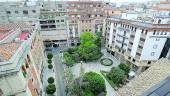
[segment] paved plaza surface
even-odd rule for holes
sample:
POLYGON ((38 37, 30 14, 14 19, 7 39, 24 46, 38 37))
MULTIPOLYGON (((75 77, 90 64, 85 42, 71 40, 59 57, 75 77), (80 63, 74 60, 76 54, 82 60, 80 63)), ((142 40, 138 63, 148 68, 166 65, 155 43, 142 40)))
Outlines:
MULTIPOLYGON (((100 60, 92 62, 86 62, 88 63, 83 62, 82 64, 78 63, 76 64, 72 67, 72 71, 74 76, 74 78, 76 78, 80 76, 80 69, 84 68, 83 69, 83 71, 86 72, 92 71, 97 73, 99 74, 105 79, 100 73, 101 70, 106 71, 111 71, 109 70, 113 67, 119 66, 118 65, 121 63, 110 54, 106 52, 106 49, 102 49, 103 56, 101 57, 104 58, 110 58, 113 62, 114 63, 110 66, 107 66, 101 65, 100 60)), ((108 96, 119 96, 119 95, 111 86, 107 81, 108 80, 105 80, 107 95, 108 96)))

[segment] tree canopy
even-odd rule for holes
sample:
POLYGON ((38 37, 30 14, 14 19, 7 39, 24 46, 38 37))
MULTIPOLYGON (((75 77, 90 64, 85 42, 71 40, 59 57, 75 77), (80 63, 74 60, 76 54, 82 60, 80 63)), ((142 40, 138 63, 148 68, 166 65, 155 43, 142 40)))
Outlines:
POLYGON ((105 82, 103 78, 98 74, 94 72, 88 72, 84 74, 83 79, 83 83, 81 87, 85 90, 87 91, 88 90, 92 92, 93 94, 97 95, 103 92, 105 92, 106 88, 105 86, 105 82))
POLYGON ((122 82, 125 78, 125 72, 121 69, 118 67, 114 68, 112 68, 109 74, 106 75, 109 77, 110 81, 111 79, 115 84, 119 84, 122 83, 122 82))
POLYGON ((79 47, 78 48, 78 52, 80 56, 81 59, 85 61, 90 61, 98 59, 101 57, 101 53, 100 48, 96 43, 96 38, 98 37, 90 32, 85 32, 81 34, 80 39, 81 43, 79 47))

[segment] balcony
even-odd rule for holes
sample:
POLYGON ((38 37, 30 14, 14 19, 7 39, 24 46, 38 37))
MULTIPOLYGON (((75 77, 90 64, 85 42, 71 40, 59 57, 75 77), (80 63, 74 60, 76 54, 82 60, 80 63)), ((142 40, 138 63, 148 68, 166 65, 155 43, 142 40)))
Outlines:
POLYGON ((129 38, 125 35, 117 34, 117 36, 127 39, 129 38))
POLYGON ((139 44, 140 46, 144 46, 144 41, 141 41, 140 39, 139 44))
POLYGON ((137 51, 138 53, 142 53, 142 49, 140 48, 138 48, 137 51))

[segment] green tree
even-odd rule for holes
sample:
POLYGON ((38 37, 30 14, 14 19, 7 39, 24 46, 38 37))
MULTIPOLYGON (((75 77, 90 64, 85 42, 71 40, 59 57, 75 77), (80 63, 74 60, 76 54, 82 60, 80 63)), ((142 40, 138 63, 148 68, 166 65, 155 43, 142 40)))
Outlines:
POLYGON ((93 94, 94 93, 89 90, 85 90, 82 92, 82 96, 96 96, 93 94))
POLYGON ((68 66, 74 66, 72 65, 76 62, 75 61, 72 55, 67 52, 64 52, 63 60, 64 58, 63 63, 66 64, 68 66))
POLYGON ((86 43, 80 45, 78 49, 78 53, 79 53, 81 59, 85 61, 90 61, 98 59, 101 57, 101 52, 99 47, 90 41, 88 42, 87 40, 86 43))
POLYGON ((112 68, 110 72, 108 72, 110 73, 106 75, 110 78, 108 79, 110 79, 117 85, 121 83, 122 83, 122 82, 125 78, 125 72, 121 69, 118 67, 114 68, 112 68))
POLYGON ((96 33, 96 38, 95 43, 100 49, 101 47, 101 33, 99 32, 96 33))
POLYGON ((73 54, 77 51, 77 47, 70 47, 72 48, 68 48, 67 51, 69 54, 73 54))
POLYGON ((81 44, 83 45, 87 42, 95 43, 94 42, 96 37, 90 32, 85 32, 81 34, 80 39, 81 44))
POLYGON ((52 94, 56 92, 56 86, 53 84, 49 84, 46 88, 47 95, 48 94, 52 94))
POLYGON ((54 83, 54 78, 53 77, 49 77, 47 81, 49 81, 47 82, 51 84, 54 83))
POLYGON ((98 42, 97 37, 99 37, 90 32, 83 32, 85 33, 81 34, 80 39, 81 43, 79 47, 78 46, 78 50, 77 52, 79 53, 81 60, 88 61, 96 60, 100 58, 102 54, 101 53, 100 48, 96 43, 98 42))
POLYGON ((106 91, 105 82, 103 78, 98 74, 94 72, 88 72, 84 74, 83 79, 83 84, 81 86, 84 90, 88 90, 92 92, 93 92, 94 95, 97 95, 101 93, 106 91))
POLYGON ((52 59, 53 58, 53 54, 52 53, 48 53, 47 57, 48 59, 52 59))
POLYGON ((127 76, 130 70, 130 66, 128 64, 124 64, 122 62, 119 66, 119 68, 123 70, 124 72, 125 70, 125 73, 127 76))

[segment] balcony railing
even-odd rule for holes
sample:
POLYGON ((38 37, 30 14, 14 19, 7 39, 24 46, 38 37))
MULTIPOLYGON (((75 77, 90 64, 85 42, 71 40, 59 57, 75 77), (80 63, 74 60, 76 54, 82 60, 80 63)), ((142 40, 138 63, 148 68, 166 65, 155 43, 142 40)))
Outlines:
POLYGON ((110 18, 108 19, 110 20, 118 22, 126 23, 130 23, 136 26, 146 27, 147 28, 152 28, 150 29, 155 28, 170 28, 170 24, 157 24, 147 23, 139 21, 136 21, 124 19, 110 18))

